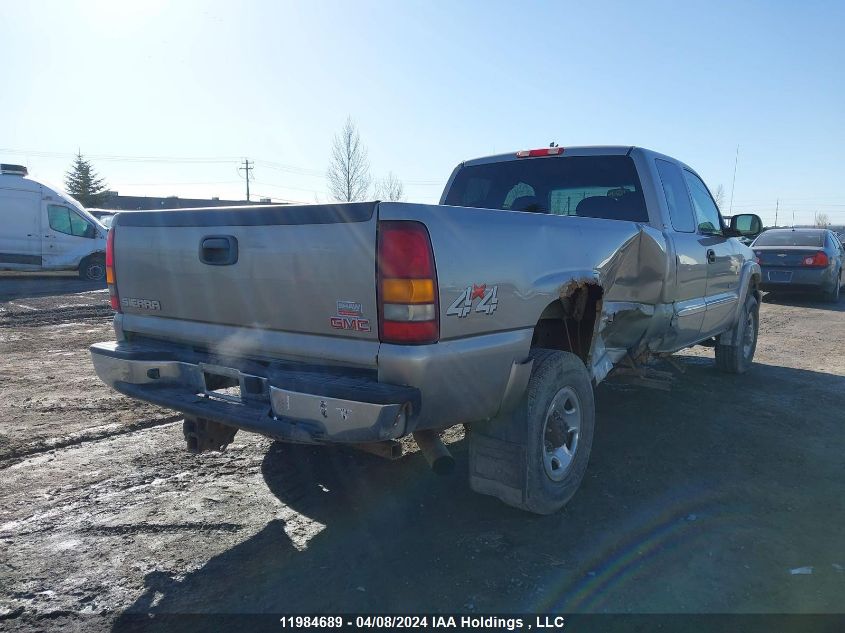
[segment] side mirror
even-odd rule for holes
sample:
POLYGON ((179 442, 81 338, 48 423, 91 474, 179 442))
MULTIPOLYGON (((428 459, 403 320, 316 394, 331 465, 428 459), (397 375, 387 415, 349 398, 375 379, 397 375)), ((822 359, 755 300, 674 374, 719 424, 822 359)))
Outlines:
POLYGON ((740 214, 732 217, 730 221, 730 228, 742 237, 755 238, 762 232, 763 226, 761 218, 754 214, 740 214))

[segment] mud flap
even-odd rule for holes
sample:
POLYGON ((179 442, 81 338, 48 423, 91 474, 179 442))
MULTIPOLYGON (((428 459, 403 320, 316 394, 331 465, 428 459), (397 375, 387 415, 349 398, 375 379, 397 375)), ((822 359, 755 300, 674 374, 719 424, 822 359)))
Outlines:
POLYGON ((238 429, 234 427, 206 419, 186 416, 183 423, 183 432, 187 445, 187 451, 196 454, 211 450, 221 451, 232 442, 238 429))
POLYGON ((519 413, 512 413, 482 423, 474 424, 469 435, 469 467, 470 487, 475 492, 496 497, 508 504, 519 506, 524 505, 526 499, 527 479, 526 447, 518 439, 519 413))

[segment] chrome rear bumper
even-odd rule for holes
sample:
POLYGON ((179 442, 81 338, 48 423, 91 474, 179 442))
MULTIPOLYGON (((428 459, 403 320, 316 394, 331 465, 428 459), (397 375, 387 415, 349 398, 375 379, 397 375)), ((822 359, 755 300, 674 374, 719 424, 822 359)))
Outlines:
POLYGON ((186 414, 205 418, 286 441, 310 443, 331 442, 372 442, 398 438, 413 430, 410 425, 421 409, 420 392, 416 388, 379 383, 373 374, 333 369, 329 372, 287 365, 274 366, 240 359, 219 359, 188 349, 127 342, 94 344, 90 349, 96 373, 104 382, 125 395, 171 408, 186 414))

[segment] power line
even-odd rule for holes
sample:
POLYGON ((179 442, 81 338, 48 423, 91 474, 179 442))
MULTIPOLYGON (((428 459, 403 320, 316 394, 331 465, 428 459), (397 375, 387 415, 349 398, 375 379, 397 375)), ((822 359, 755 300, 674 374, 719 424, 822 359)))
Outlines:
POLYGON ((135 186, 171 186, 194 185, 206 185, 231 184, 240 183, 240 180, 227 180, 225 181, 208 181, 186 182, 117 182, 110 183, 110 187, 135 186))
MULTIPOLYGON (((224 156, 215 157, 177 156, 137 156, 113 154, 86 154, 92 160, 112 162, 145 163, 154 163, 171 164, 175 163, 192 164, 228 164, 235 163, 242 164, 242 159, 238 157, 224 156)), ((263 159, 249 161, 254 165, 258 163, 272 170, 308 177, 314 177, 325 178, 325 172, 320 170, 296 166, 263 159)), ((68 152, 55 152, 36 150, 24 150, 9 148, 0 148, 0 152, 13 155, 21 155, 29 157, 62 159, 73 158, 77 154, 68 152)), ((417 187, 442 187, 445 181, 432 179, 420 179, 418 180, 403 180, 403 185, 417 187)))
MULTIPOLYGON (((124 162, 150 162, 173 163, 229 163, 238 161, 238 157, 179 157, 157 156, 132 156, 108 154, 87 154, 87 158, 98 160, 124 162)), ((33 150, 20 150, 9 148, 0 148, 0 152, 8 154, 30 156, 42 158, 73 158, 77 154, 62 152, 52 152, 33 150)))

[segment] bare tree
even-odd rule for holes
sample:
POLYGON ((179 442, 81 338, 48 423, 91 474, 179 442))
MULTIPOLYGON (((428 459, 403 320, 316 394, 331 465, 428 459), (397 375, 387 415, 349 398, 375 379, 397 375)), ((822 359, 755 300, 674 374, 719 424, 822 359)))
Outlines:
POLYGON ((815 226, 821 228, 827 228, 830 224, 829 217, 827 213, 820 212, 816 212, 814 222, 815 220, 815 226))
POLYGON ((362 144, 356 125, 349 116, 341 132, 335 135, 333 142, 330 163, 327 171, 328 191, 335 199, 343 201, 358 201, 366 198, 371 182, 368 157, 366 147, 362 144))
POLYGON ((716 203, 720 210, 722 210, 723 205, 725 197, 725 193, 723 185, 719 184, 714 194, 714 199, 716 203))
POLYGON ((403 201, 405 198, 403 182, 390 171, 385 178, 377 182, 375 186, 375 197, 380 200, 389 201, 403 201))

